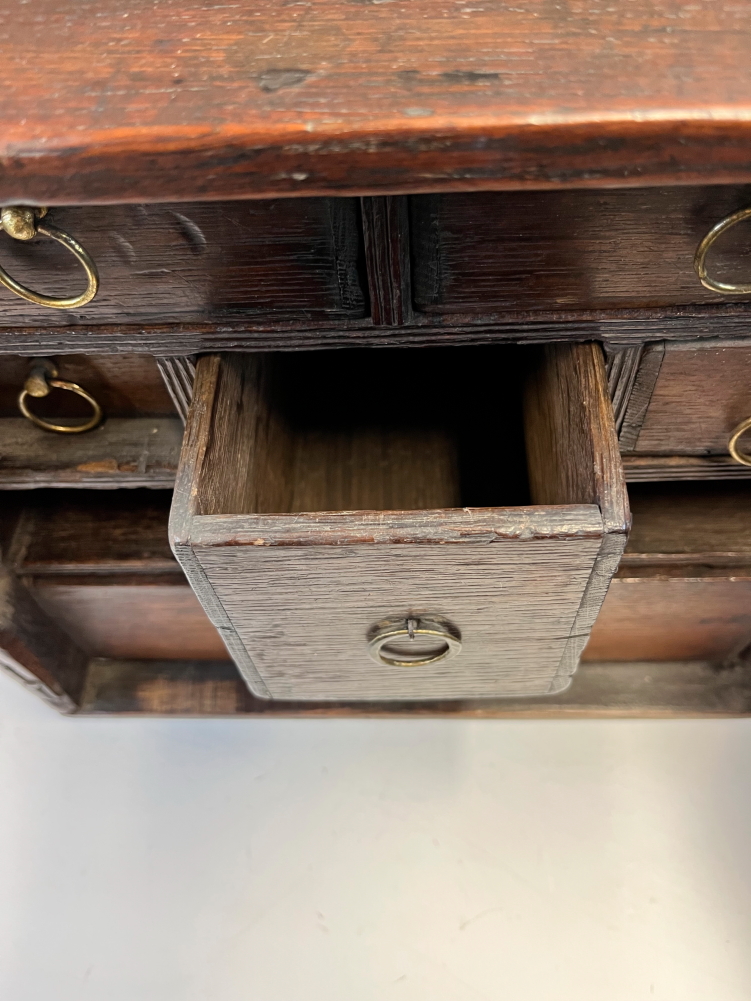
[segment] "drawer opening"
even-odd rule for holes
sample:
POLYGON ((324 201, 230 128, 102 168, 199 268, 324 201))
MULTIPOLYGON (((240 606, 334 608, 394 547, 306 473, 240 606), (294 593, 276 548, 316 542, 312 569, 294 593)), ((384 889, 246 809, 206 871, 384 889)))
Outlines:
MULTIPOLYGON (((210 441, 198 501, 200 514, 279 514, 332 511, 411 511, 474 507, 509 507, 529 504, 522 398, 526 357, 523 349, 513 347, 407 350, 359 350, 261 355, 238 377, 254 382, 241 396, 247 412, 242 423, 246 438, 242 446, 251 456, 241 477, 236 462, 226 462, 227 443, 218 435, 210 441)), ((237 374, 225 368, 222 378, 238 378, 237 374)))

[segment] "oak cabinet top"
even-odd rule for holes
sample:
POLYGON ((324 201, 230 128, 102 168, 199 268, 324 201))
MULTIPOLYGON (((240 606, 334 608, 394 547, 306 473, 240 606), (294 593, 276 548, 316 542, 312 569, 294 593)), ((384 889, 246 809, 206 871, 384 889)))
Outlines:
POLYGON ((681 0, 466 2, 459 0, 251 0, 245 3, 197 3, 193 0, 94 0, 35 0, 5 8, 0 26, 0 201, 60 204, 535 187, 751 181, 751 1, 681 0))

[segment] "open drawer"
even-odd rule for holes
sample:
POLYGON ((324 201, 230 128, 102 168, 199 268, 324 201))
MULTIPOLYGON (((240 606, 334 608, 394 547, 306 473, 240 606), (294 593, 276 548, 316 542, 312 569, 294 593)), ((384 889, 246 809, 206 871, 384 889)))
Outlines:
POLYGON ((625 545, 629 513, 601 350, 596 344, 536 348, 484 348, 265 355, 218 354, 200 359, 175 488, 170 531, 174 553, 254 694, 271 698, 317 700, 466 698, 551 694, 566 688, 625 545))

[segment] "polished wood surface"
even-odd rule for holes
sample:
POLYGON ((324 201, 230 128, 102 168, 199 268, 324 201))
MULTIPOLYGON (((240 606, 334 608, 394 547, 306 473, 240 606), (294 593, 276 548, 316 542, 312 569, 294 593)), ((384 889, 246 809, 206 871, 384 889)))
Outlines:
MULTIPOLYGON (((38 325, 63 328, 73 324, 190 322, 204 320, 229 321, 246 317, 302 320, 359 318, 366 312, 359 278, 357 204, 354 199, 305 199, 218 203, 195 202, 179 205, 127 205, 59 207, 50 211, 48 218, 53 224, 75 236, 95 260, 100 274, 100 291, 90 303, 74 310, 55 310, 31 304, 5 288, 0 288, 0 322, 3 326, 38 325)), ((37 290, 59 294, 80 288, 83 271, 72 255, 50 239, 40 237, 25 243, 0 233, 0 262, 15 279, 37 290)))
POLYGON ((631 0, 628 4, 555 3, 533 0, 523 5, 487 0, 480 6, 422 0, 400 5, 321 0, 309 7, 260 0, 241 6, 133 0, 126 9, 115 0, 98 0, 95 6, 70 0, 41 0, 8 8, 3 24, 0 130, 3 171, 0 198, 44 204, 290 195, 353 191, 360 193, 528 186, 678 183, 751 180, 749 40, 751 5, 746 1, 631 0))
MULTIPOLYGON (((501 313, 505 311, 584 310, 631 308, 663 308, 679 305, 748 300, 748 296, 723 296, 704 288, 694 272, 693 259, 698 242, 720 219, 751 204, 751 187, 727 186, 652 188, 636 190, 497 192, 416 196, 410 199, 414 270, 413 286, 416 309, 431 314, 501 313)), ((709 255, 710 270, 728 282, 751 282, 751 221, 724 234, 709 255)))

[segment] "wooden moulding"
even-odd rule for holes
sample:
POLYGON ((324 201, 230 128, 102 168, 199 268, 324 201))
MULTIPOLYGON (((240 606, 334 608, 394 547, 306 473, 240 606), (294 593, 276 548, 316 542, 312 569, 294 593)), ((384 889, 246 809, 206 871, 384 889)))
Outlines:
MULTIPOLYGON (((532 507, 438 509, 435 500, 446 506, 445 477, 432 481, 429 471, 442 467, 432 460, 419 472, 425 438, 410 439, 405 474, 384 503, 382 460, 361 474, 356 443, 320 445, 292 429, 273 400, 273 368, 265 359, 225 355, 200 360, 170 521, 174 551, 254 694, 279 698, 416 698, 443 695, 541 694, 566 688, 624 546, 629 517, 601 352, 596 345, 555 346, 544 351, 527 395, 525 420, 532 507), (469 637, 463 670, 375 668, 364 649, 367 628, 389 615, 411 613, 415 609, 461 619, 469 637), (336 463, 327 466, 334 451, 353 463, 351 476, 365 475, 361 509, 335 510, 331 488, 311 495, 309 470, 300 467, 300 442, 305 455, 312 446, 326 471, 323 484, 336 484, 336 463), (405 510, 403 487, 421 483, 423 509, 405 510)), ((390 441, 388 469, 398 448, 390 441)))
POLYGON ((573 8, 535 0, 517 7, 495 0, 473 9, 431 0, 415 0, 403 6, 319 0, 300 18, 298 8, 267 0, 232 8, 132 0, 127 32, 118 0, 97 0, 95 7, 72 0, 44 0, 11 8, 5 20, 0 157, 4 165, 0 199, 46 204, 335 193, 390 194, 407 191, 504 187, 748 181, 751 176, 749 141, 749 3, 699 3, 677 9, 673 0, 631 0, 626 11, 619 5, 573 8))

